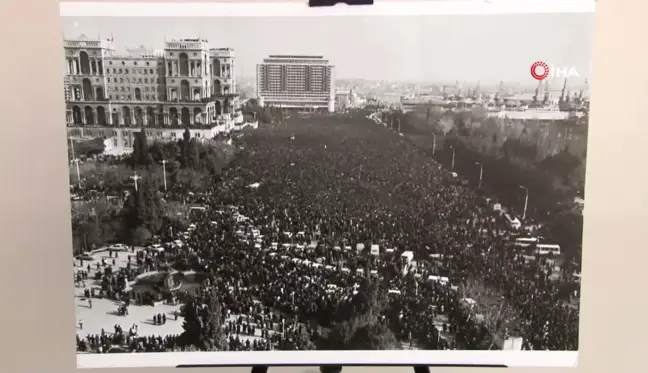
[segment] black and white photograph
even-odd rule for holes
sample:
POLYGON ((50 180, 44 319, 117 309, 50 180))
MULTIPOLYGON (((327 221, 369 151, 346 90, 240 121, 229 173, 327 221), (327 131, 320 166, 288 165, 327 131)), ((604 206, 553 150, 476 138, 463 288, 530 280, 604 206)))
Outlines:
POLYGON ((575 366, 578 352, 584 194, 590 100, 593 12, 502 14, 425 14, 322 16, 230 16, 207 10, 194 16, 165 13, 152 3, 150 15, 61 15, 68 154, 77 360, 80 367, 169 366, 182 364, 381 363, 482 363, 529 366, 575 366), (525 363, 530 351, 546 352, 525 363))

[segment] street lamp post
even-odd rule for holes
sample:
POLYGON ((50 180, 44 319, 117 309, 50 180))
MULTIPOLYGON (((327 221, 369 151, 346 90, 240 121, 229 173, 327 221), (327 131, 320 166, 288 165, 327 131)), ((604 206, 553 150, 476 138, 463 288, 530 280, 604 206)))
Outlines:
POLYGON ((167 183, 166 172, 166 168, 165 166, 168 161, 166 160, 162 160, 161 163, 162 163, 163 171, 164 189, 166 192, 167 190, 167 183))
POLYGON ((134 180, 134 183, 135 191, 138 191, 138 180, 142 178, 136 174, 135 175, 130 177, 130 178, 134 180))
POLYGON ((73 161, 75 163, 77 178, 78 182, 81 183, 81 179, 79 165, 79 161, 81 161, 77 158, 74 158, 73 161))
POLYGON ((432 151, 432 155, 434 158, 436 147, 436 136, 433 132, 432 136, 433 138, 432 151))
POLYGON ((483 175, 483 166, 480 162, 476 162, 474 163, 480 167, 479 177, 478 188, 481 188, 483 175))
POLYGON ((519 187, 525 191, 525 198, 523 212, 522 220, 525 220, 528 203, 528 189, 525 187, 521 185, 519 187))
POLYGON ((451 171, 454 171, 455 159, 455 150, 453 146, 448 147, 452 150, 451 168, 451 171))
POLYGON ((74 159, 76 158, 75 155, 74 142, 72 138, 70 138, 71 154, 71 158, 74 159))

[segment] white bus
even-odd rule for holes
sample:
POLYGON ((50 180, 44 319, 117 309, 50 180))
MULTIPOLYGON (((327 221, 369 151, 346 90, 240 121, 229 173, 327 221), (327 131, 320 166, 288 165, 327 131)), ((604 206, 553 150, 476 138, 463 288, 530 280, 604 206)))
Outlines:
POLYGON ((552 254, 556 256, 561 254, 561 250, 560 245, 554 244, 537 244, 536 247, 535 253, 539 255, 545 255, 552 254))
POLYGON ((538 238, 534 237, 523 237, 521 238, 517 238, 515 241, 515 246, 520 247, 528 247, 538 242, 538 238))

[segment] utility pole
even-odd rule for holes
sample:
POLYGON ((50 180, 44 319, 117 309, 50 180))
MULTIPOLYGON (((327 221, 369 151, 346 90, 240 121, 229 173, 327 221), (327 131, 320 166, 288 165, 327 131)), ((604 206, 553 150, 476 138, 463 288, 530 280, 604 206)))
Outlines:
POLYGON ((525 198, 523 212, 522 220, 525 220, 526 216, 527 209, 528 205, 528 189, 525 187, 521 185, 519 187, 525 191, 525 198))
POLYGON ((72 138, 70 138, 71 154, 71 158, 74 159, 76 158, 75 155, 74 142, 72 138))
POLYGON ((130 177, 130 178, 134 180, 134 183, 135 191, 138 191, 138 180, 142 178, 136 174, 135 175, 130 177))
POLYGON ((77 179, 80 185, 81 182, 81 179, 79 166, 79 162, 80 160, 76 158, 74 158, 73 161, 75 164, 76 169, 77 179))
POLYGON ((166 192, 167 190, 167 183, 166 172, 166 168, 165 166, 168 161, 166 160, 162 160, 161 163, 162 163, 163 171, 164 189, 166 192))
POLYGON ((451 167, 451 171, 454 171, 455 159, 455 150, 453 146, 450 146, 450 148, 452 152, 451 167))
POLYGON ((433 135, 432 155, 433 157, 435 156, 436 144, 436 136, 433 132, 432 137, 433 135))

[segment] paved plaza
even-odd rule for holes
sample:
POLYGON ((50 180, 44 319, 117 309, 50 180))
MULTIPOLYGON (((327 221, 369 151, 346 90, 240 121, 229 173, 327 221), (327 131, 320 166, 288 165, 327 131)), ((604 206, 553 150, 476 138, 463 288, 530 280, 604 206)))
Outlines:
MULTIPOLYGON (((112 265, 115 260, 115 270, 126 267, 129 255, 133 256, 143 248, 136 248, 135 251, 121 252, 114 252, 111 258, 108 251, 100 252, 92 255, 93 261, 84 260, 82 268, 79 260, 75 259, 74 266, 75 275, 80 270, 87 271, 88 263, 90 266, 89 279, 74 288, 75 298, 76 330, 81 337, 90 334, 100 334, 102 329, 109 334, 113 334, 115 325, 120 325, 124 330, 128 330, 133 324, 138 325, 138 335, 143 336, 153 335, 158 336, 176 335, 183 333, 183 317, 179 316, 175 321, 175 312, 180 310, 180 305, 172 305, 164 304, 156 306, 140 306, 132 304, 128 307, 129 315, 120 316, 117 312, 118 306, 122 303, 115 300, 92 298, 92 308, 90 308, 83 290, 93 288, 100 289, 99 281, 93 280, 97 269, 96 263, 101 263, 101 259, 105 260, 106 265, 112 265), (152 318, 158 314, 164 314, 168 317, 166 323, 162 325, 154 325, 152 318), (83 321, 83 330, 80 329, 80 321, 83 321)), ((260 338, 261 330, 256 330, 256 337, 260 338)), ((244 340, 252 337, 239 335, 244 340)), ((238 315, 232 315, 231 320, 238 315)), ((103 266, 98 270, 103 271, 103 266)))
MULTIPOLYGON (((119 316, 117 310, 120 303, 115 300, 92 298, 92 308, 89 308, 88 301, 84 295, 84 289, 93 287, 99 288, 98 281, 93 280, 97 270, 96 263, 101 263, 101 258, 105 259, 107 265, 112 265, 114 258, 115 262, 114 268, 118 269, 126 266, 129 254, 134 256, 134 252, 113 252, 113 258, 109 257, 109 252, 105 251, 92 255, 93 261, 83 261, 83 267, 80 267, 79 260, 75 260, 74 271, 87 270, 87 265, 90 264, 89 280, 85 280, 85 286, 78 286, 74 288, 75 294, 75 308, 77 328, 77 334, 100 334, 102 329, 107 333, 113 333, 115 324, 127 329, 134 324, 138 325, 139 335, 172 335, 182 333, 183 318, 180 316, 175 320, 174 312, 179 310, 179 305, 138 306, 131 304, 129 308, 129 315, 119 316), (167 322, 163 325, 157 325, 153 323, 152 317, 158 313, 167 315, 167 322), (83 321, 83 330, 80 330, 80 321, 83 321)), ((137 248, 135 252, 142 250, 137 248)), ((99 269, 103 272, 103 266, 99 269)))

